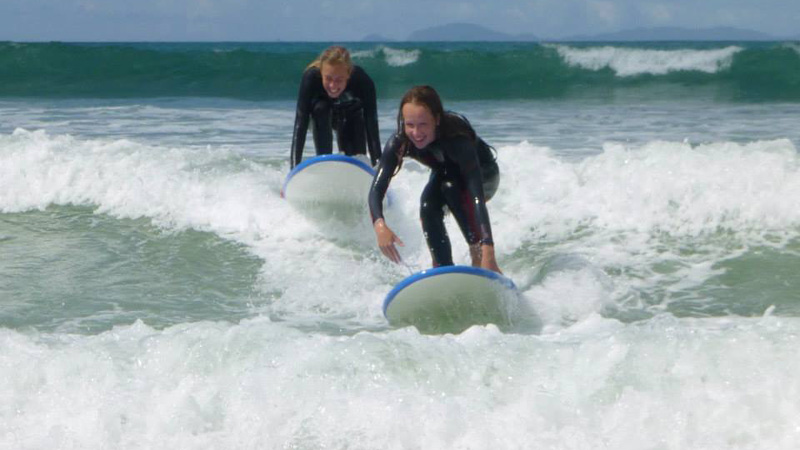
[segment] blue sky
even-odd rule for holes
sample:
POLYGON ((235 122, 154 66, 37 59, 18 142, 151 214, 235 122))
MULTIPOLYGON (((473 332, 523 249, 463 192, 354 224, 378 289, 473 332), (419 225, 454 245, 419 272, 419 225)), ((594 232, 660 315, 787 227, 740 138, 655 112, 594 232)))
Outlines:
POLYGON ((578 34, 590 34, 642 27, 675 26, 689 28, 728 26, 755 30, 779 36, 800 36, 800 0, 421 0, 388 1, 382 0, 0 0, 0 40, 25 41, 257 41, 357 41, 369 34, 379 34, 392 39, 404 39, 413 31, 433 26, 456 22, 473 23, 511 34, 530 33, 543 38, 560 38, 578 34))

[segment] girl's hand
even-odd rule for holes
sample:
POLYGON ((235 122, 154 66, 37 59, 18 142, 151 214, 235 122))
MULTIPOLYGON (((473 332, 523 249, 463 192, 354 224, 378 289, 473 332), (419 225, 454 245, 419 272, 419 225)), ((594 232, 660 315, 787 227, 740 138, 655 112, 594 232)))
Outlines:
POLYGON ((400 255, 395 245, 405 246, 403 243, 385 223, 384 219, 381 218, 376 220, 373 225, 377 240, 378 245, 382 253, 394 263, 400 263, 402 260, 400 255))

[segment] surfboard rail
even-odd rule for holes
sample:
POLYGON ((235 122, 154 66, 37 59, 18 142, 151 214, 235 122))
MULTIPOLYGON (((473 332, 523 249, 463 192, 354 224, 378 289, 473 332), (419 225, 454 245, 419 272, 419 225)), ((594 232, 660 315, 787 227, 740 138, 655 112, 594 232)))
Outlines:
POLYGON ((386 316, 387 308, 400 291, 404 290, 408 286, 421 280, 438 275, 450 273, 460 273, 471 274, 485 277, 499 282, 508 288, 514 290, 518 289, 512 280, 496 272, 481 268, 471 266, 457 265, 451 266, 444 266, 433 268, 423 270, 407 277, 395 286, 386 296, 382 308, 384 316, 386 316))
POLYGON ((428 269, 411 275, 400 282, 386 295, 382 306, 384 315, 390 324, 397 326, 414 325, 421 333, 458 333, 474 325, 485 325, 491 323, 507 329, 513 325, 513 317, 519 304, 519 294, 514 282, 499 273, 476 267, 457 265, 428 269))
POLYGON ((312 157, 304 160, 292 169, 287 176, 281 189, 281 196, 285 198, 286 196, 287 188, 290 182, 297 174, 302 172, 308 168, 317 164, 332 162, 338 162, 355 166, 367 172, 370 176, 374 177, 375 173, 374 169, 360 159, 354 157, 338 154, 326 154, 312 157))

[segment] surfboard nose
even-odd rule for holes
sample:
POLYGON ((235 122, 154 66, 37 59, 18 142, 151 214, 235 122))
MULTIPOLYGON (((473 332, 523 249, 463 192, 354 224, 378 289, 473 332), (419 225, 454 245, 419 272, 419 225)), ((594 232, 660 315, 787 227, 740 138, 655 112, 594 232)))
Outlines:
POLYGON ((514 283, 508 278, 495 272, 471 266, 443 266, 422 271, 408 277, 396 285, 385 298, 383 306, 384 315, 392 326, 414 326, 423 334, 459 333, 474 325, 494 324, 503 329, 510 329, 514 324, 514 315, 519 309, 520 296, 514 283))

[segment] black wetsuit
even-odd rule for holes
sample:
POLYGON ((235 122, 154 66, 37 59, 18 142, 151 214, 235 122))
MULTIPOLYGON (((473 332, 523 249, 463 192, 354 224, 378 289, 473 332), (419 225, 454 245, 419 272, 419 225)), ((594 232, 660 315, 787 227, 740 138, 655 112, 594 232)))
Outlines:
POLYGON ((373 167, 380 157, 380 140, 378 132, 377 103, 374 83, 362 68, 354 66, 345 90, 335 99, 330 98, 324 89, 320 69, 312 67, 304 72, 299 91, 291 151, 291 168, 301 163, 309 122, 312 122, 312 131, 317 155, 332 153, 333 145, 332 130, 336 131, 338 149, 348 155, 365 154, 368 148, 373 167))
MULTIPOLYGON (((444 222, 444 207, 447 206, 454 216, 468 244, 493 244, 491 228, 486 203, 495 193, 499 184, 499 170, 492 149, 480 138, 473 140, 463 135, 458 137, 437 139, 421 151, 409 143, 404 156, 410 157, 431 168, 432 172, 421 196, 420 216, 425 237, 431 253, 434 267, 453 265, 451 246, 444 222)), ((369 195, 369 206, 373 221, 383 217, 382 201, 400 162, 398 151, 403 141, 396 133, 390 138, 385 147, 369 195)))

